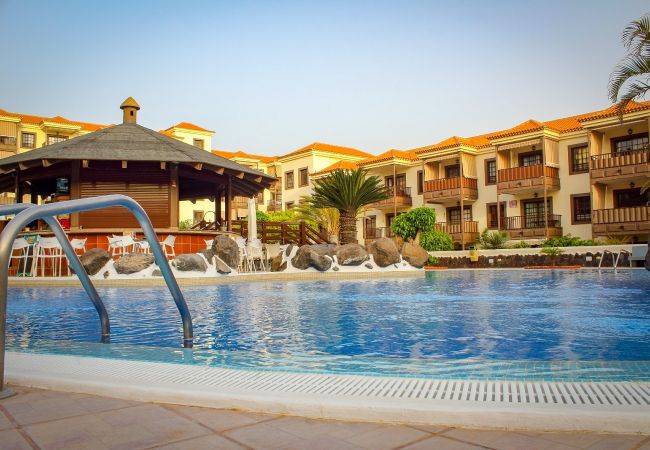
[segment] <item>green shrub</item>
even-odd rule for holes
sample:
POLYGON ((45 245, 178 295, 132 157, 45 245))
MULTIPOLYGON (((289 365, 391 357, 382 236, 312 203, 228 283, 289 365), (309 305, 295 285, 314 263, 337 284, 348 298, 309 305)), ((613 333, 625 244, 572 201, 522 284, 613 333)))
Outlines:
POLYGON ((190 230, 193 225, 193 224, 192 220, 188 219, 184 220, 179 222, 179 230, 190 230))
POLYGON ((270 215, 262 211, 256 211, 256 220, 259 222, 266 222, 270 221, 269 216, 270 215))
POLYGON ((551 257, 555 257, 561 255, 565 251, 560 248, 556 247, 552 247, 546 246, 548 247, 543 247, 540 251, 540 253, 545 254, 551 257))
POLYGON ((530 248, 531 246, 530 244, 525 241, 519 241, 509 247, 512 248, 530 248))
POLYGON ((591 246, 595 244, 592 240, 583 240, 578 237, 570 236, 572 235, 568 234, 567 235, 559 237, 548 239, 542 242, 542 247, 560 247, 583 246, 591 246))
POLYGON ((268 214, 268 221, 273 222, 293 222, 297 221, 294 211, 290 210, 286 210, 282 211, 278 211, 272 212, 268 214))
POLYGON ((509 234, 505 231, 490 231, 486 228, 478 237, 476 242, 479 247, 485 249, 502 249, 506 247, 506 243, 509 239, 509 234))
POLYGON ((451 235, 443 231, 432 229, 422 233, 420 237, 420 244, 426 251, 446 251, 454 249, 454 243, 451 235))
POLYGON ((419 231, 423 234, 431 231, 434 229, 436 220, 436 213, 432 208, 422 207, 418 207, 396 217, 391 224, 391 229, 393 233, 406 241, 414 239, 419 231))
POLYGON ((632 242, 630 237, 628 236, 608 236, 603 239, 598 241, 597 244, 599 244, 602 242, 603 245, 622 245, 629 244, 632 242))
POLYGON ((434 256, 430 256, 427 261, 425 265, 430 266, 435 266, 439 264, 439 259, 434 256))

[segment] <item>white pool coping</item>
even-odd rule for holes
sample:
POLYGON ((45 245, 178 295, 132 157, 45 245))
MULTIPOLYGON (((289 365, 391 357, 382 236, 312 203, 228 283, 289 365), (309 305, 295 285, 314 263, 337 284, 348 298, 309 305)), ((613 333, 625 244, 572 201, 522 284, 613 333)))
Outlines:
POLYGON ((242 370, 205 366, 54 355, 6 352, 6 379, 10 384, 142 401, 244 410, 330 419, 389 422, 500 429, 523 429, 539 431, 591 431, 621 433, 650 433, 650 382, 534 382, 447 380, 242 370))

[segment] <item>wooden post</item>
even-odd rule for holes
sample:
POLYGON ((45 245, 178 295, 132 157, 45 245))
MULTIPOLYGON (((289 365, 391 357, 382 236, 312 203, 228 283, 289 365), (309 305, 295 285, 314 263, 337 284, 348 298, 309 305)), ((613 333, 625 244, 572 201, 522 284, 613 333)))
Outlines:
POLYGON ((397 216, 396 211, 397 213, 397 204, 396 206, 397 200, 396 194, 397 189, 396 180, 396 165, 394 162, 393 167, 393 210, 394 208, 393 221, 396 216, 397 216))
MULTIPOLYGON (((81 164, 78 160, 72 162, 70 178, 70 198, 74 200, 75 199, 81 199, 81 189, 80 170, 81 164)), ((79 213, 71 213, 70 216, 70 223, 71 229, 78 229, 80 225, 79 213)))
MULTIPOLYGON (((501 216, 500 212, 499 191, 499 179, 498 175, 499 171, 499 149, 500 148, 496 147, 495 156, 495 160, 496 182, 496 200, 497 208, 496 206, 497 212, 497 232, 501 230, 501 216)), ((504 205, 504 214, 506 210, 506 208, 504 205)))
POLYGON ((215 197, 215 228, 218 229, 217 226, 220 227, 223 223, 221 204, 222 195, 222 191, 223 190, 219 189, 216 194, 215 197))
POLYGON ((462 250, 465 250, 465 241, 464 218, 464 173, 463 166, 462 153, 460 153, 460 159, 459 157, 460 165, 460 190, 459 188, 460 196, 460 210, 461 228, 461 246, 462 250))
POLYGON ((545 230, 545 234, 547 241, 549 238, 548 218, 549 210, 548 212, 547 191, 546 168, 546 138, 542 137, 541 143, 542 147, 542 171, 543 193, 543 206, 544 216, 545 230))
POLYGON ((305 223, 304 221, 300 221, 299 226, 299 233, 300 245, 304 245, 307 244, 306 233, 305 223))
POLYGON ((177 228, 179 225, 179 189, 178 184, 179 180, 178 173, 178 164, 171 164, 169 174, 170 172, 170 224, 170 228, 177 228))
POLYGON ((227 231, 232 231, 231 209, 232 195, 232 175, 228 174, 226 178, 225 206, 225 219, 227 226, 227 231))
POLYGON ((15 203, 21 203, 22 201, 22 187, 20 179, 20 171, 16 168, 14 192, 15 194, 15 203))

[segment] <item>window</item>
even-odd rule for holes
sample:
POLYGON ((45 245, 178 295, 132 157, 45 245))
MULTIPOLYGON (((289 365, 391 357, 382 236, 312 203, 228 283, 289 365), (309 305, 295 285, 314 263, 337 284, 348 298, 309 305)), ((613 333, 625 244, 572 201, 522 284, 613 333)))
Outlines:
POLYGON ((68 137, 67 136, 53 135, 48 135, 47 138, 47 145, 49 145, 64 141, 68 139, 68 137))
POLYGON ((294 209, 293 208, 296 202, 292 201, 288 201, 290 202, 286 202, 285 206, 286 210, 294 209))
POLYGON ((373 239, 379 237, 377 232, 376 221, 376 216, 369 216, 365 218, 364 237, 368 239, 373 239))
POLYGON ((487 185, 496 184, 497 178, 496 159, 489 159, 485 161, 485 171, 486 179, 485 184, 487 185))
MULTIPOLYGON (((460 224, 461 220, 460 207, 452 207, 447 209, 447 222, 450 224, 460 224)), ((464 221, 472 221, 472 210, 470 205, 466 205, 464 208, 464 218, 463 216, 464 221)))
POLYGON ((25 132, 21 133, 21 147, 26 148, 34 148, 35 146, 35 134, 31 133, 23 133, 25 132))
POLYGON ((16 143, 16 139, 15 137, 5 136, 0 136, 0 144, 9 145, 15 145, 16 143))
MULTIPOLYGON (((543 199, 538 199, 534 200, 527 200, 523 201, 524 223, 524 228, 545 228, 544 205, 543 199)), ((552 214, 552 205, 550 197, 548 200, 548 205, 549 215, 552 214)), ((550 220, 549 221, 549 226, 553 226, 550 220)))
POLYGON ((630 152, 639 150, 648 149, 649 143, 648 134, 639 134, 637 135, 633 135, 620 138, 616 138, 611 140, 612 148, 612 153, 630 152))
POLYGON ((202 221, 204 217, 204 211, 200 210, 193 210, 193 224, 196 224, 202 221))
POLYGON ((629 189, 613 190, 614 200, 614 207, 617 208, 635 207, 640 206, 645 206, 645 197, 641 195, 641 188, 633 188, 629 189))
MULTIPOLYGON (((497 207, 496 203, 490 203, 486 205, 487 209, 487 224, 489 229, 497 229, 498 222, 497 207)), ((505 222, 506 212, 506 202, 501 202, 500 205, 500 212, 499 210, 501 227, 502 229, 505 222)))
POLYGON ((571 196, 572 212, 572 224, 589 223, 591 222, 591 199, 590 194, 580 194, 571 196))
POLYGON ((570 174, 588 172, 589 170, 589 151, 588 146, 583 144, 578 146, 570 147, 570 174))
POLYGON ((418 194, 422 194, 424 190, 424 174, 423 170, 419 170, 417 173, 417 192, 418 194))
POLYGON ((538 165, 542 164, 542 151, 536 151, 532 152, 523 153, 519 154, 519 166, 522 167, 529 166, 538 165))
POLYGON ((193 146, 194 146, 203 150, 204 150, 204 140, 202 139, 193 139, 193 146))
POLYGON ((299 185, 300 187, 307 186, 309 183, 308 172, 308 168, 303 168, 299 169, 299 185))
POLYGON ((285 189, 293 189, 294 187, 294 171, 287 171, 289 172, 285 172, 285 189))
POLYGON ((392 196, 394 191, 393 189, 396 185, 398 195, 405 195, 406 189, 406 174, 397 174, 394 180, 393 176, 389 176, 385 177, 385 186, 389 188, 392 196))
POLYGON ((452 178, 459 177, 460 175, 460 167, 459 163, 454 165, 450 165, 445 167, 445 178, 452 178))

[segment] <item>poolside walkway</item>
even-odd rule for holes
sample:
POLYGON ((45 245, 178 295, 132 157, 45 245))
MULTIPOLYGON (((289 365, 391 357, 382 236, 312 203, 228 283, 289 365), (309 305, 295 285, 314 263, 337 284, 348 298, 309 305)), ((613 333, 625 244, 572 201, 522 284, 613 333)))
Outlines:
POLYGON ((650 449, 650 435, 615 435, 584 433, 556 433, 485 431, 431 426, 412 426, 318 420, 226 410, 127 401, 89 395, 16 387, 17 396, 0 401, 0 449, 143 449, 150 448, 173 449, 306 449, 310 450, 367 449, 529 449, 567 450, 574 449, 650 449))

